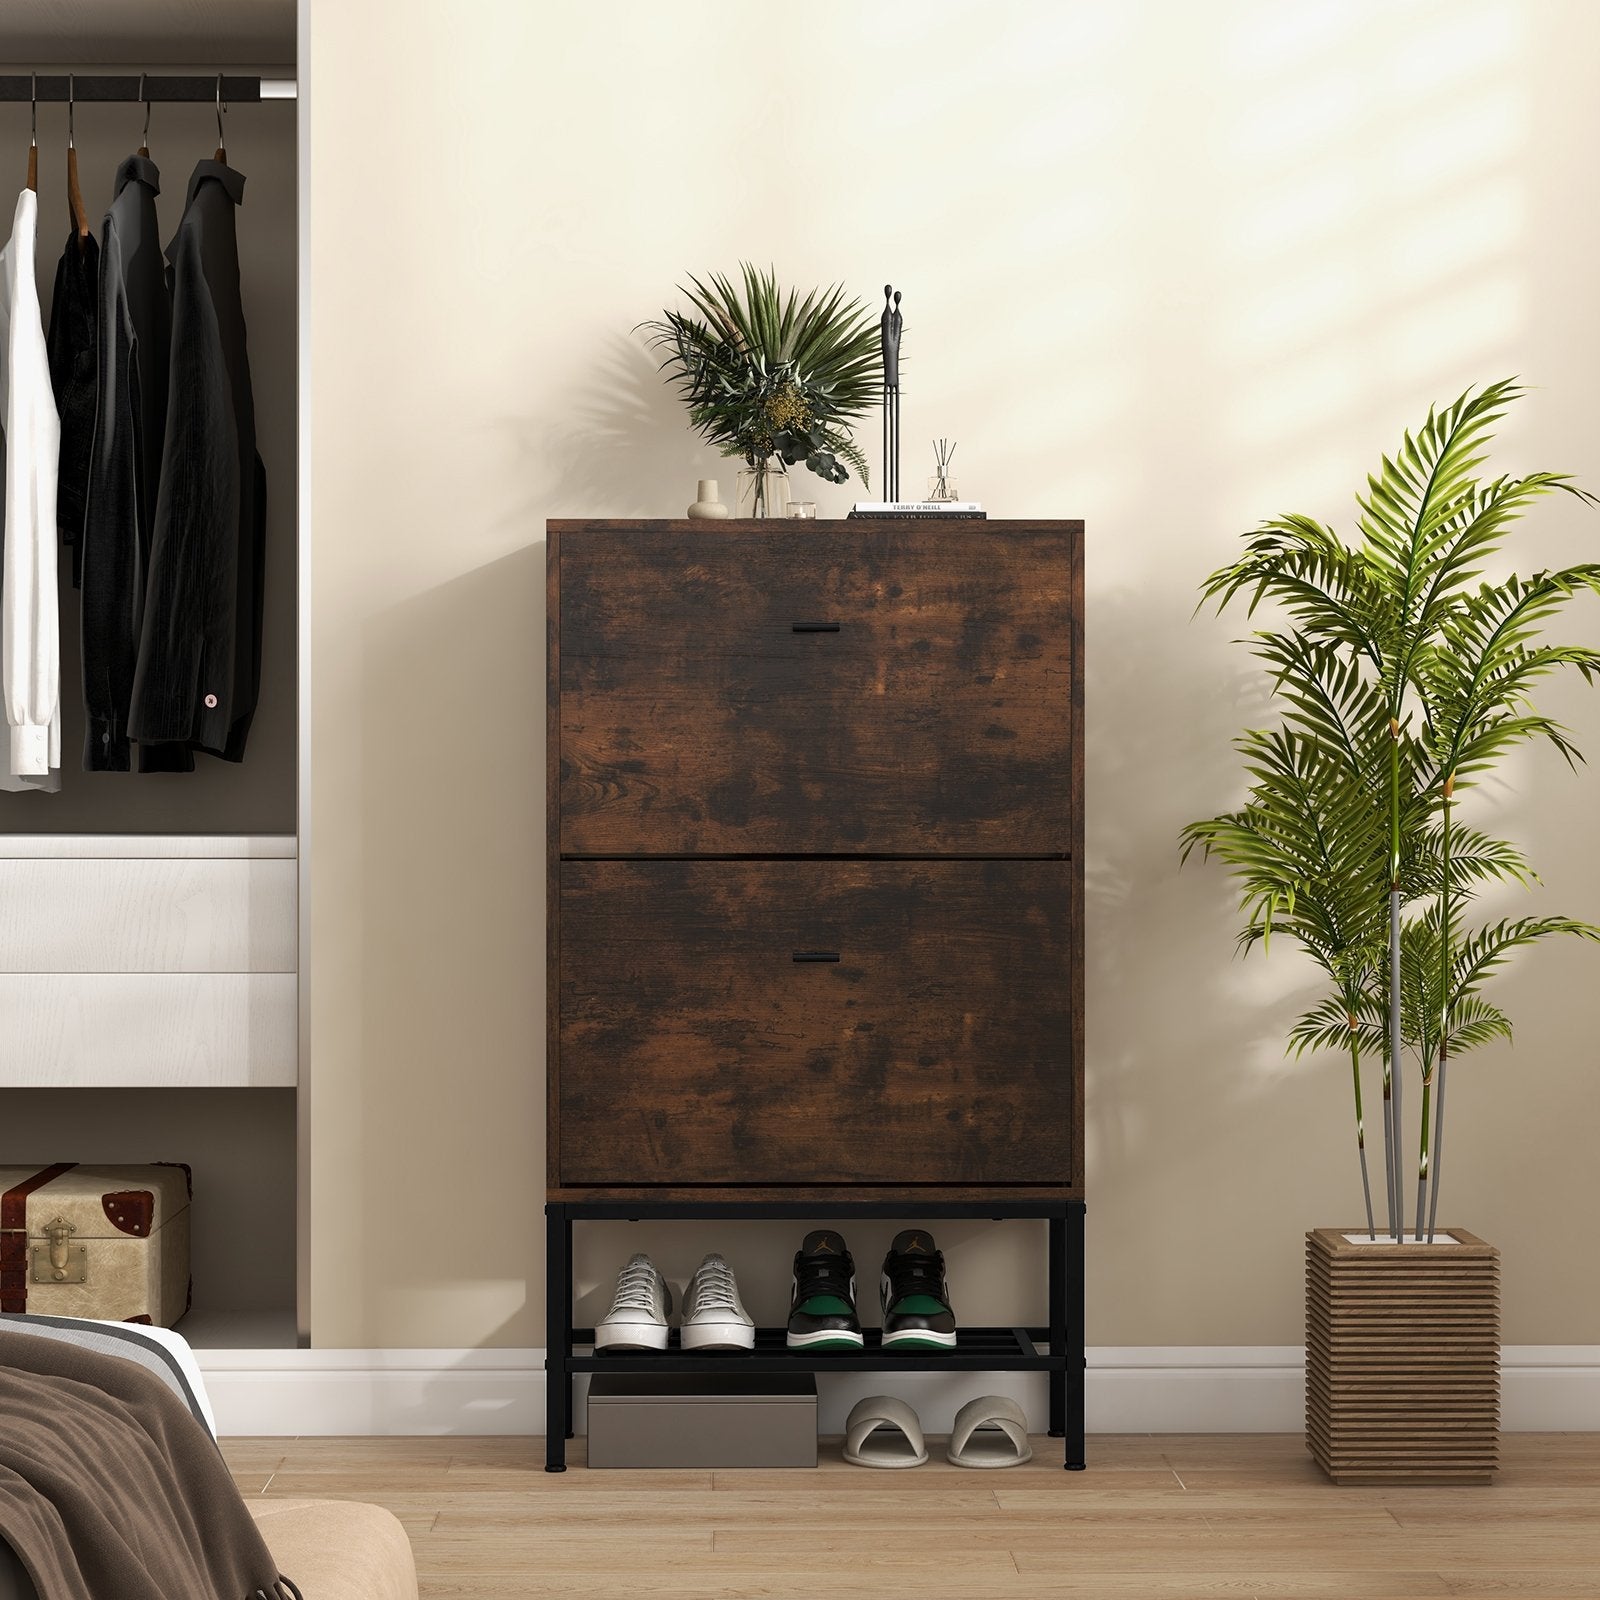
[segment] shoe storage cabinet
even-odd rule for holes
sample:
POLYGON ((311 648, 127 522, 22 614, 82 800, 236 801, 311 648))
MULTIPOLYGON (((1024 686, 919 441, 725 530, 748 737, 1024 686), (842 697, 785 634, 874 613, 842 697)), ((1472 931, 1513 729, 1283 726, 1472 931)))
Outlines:
POLYGON ((1067 1467, 1083 1466, 1082 537, 1081 522, 904 520, 806 522, 559 521, 548 525, 548 1469, 563 1469, 574 1373, 596 1371, 1047 1371, 1051 1432, 1064 1435, 1067 1467), (1048 1221, 1048 1327, 963 1328, 953 1353, 884 1354, 870 1331, 860 1354, 789 1353, 782 1329, 758 1329, 753 1353, 593 1355, 591 1330, 572 1328, 572 1232, 577 1221, 638 1218, 839 1219, 1037 1218, 1048 1221))

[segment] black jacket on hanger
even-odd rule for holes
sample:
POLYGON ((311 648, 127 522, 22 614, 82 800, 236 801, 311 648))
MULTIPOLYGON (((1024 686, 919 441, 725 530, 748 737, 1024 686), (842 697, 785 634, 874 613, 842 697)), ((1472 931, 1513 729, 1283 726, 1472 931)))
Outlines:
POLYGON ((236 223, 245 177, 219 161, 200 161, 190 182, 184 216, 167 253, 172 272, 173 323, 164 450, 129 731, 138 742, 180 741, 230 760, 241 760, 258 696, 265 547, 265 473, 256 451, 253 403, 240 287, 236 223))
POLYGON ((84 763, 87 770, 122 771, 129 769, 128 719, 139 643, 166 416, 171 313, 155 207, 160 171, 150 159, 133 155, 118 168, 114 198, 103 225, 95 431, 86 498, 82 552, 82 639, 87 726, 84 763))
POLYGON ((75 587, 81 580, 81 539, 96 415, 96 330, 98 318, 100 250, 92 234, 82 239, 73 228, 57 268, 47 342, 52 387, 60 421, 57 493, 57 524, 64 543, 73 550, 73 576, 75 587))

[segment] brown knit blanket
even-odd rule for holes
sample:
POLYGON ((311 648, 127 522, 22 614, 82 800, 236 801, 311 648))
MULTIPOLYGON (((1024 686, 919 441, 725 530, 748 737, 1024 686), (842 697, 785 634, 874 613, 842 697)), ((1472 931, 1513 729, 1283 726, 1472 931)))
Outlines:
POLYGON ((280 1576, 213 1440, 173 1391, 139 1363, 0 1328, 0 1535, 14 1548, 43 1600, 299 1600, 299 1590, 280 1576))

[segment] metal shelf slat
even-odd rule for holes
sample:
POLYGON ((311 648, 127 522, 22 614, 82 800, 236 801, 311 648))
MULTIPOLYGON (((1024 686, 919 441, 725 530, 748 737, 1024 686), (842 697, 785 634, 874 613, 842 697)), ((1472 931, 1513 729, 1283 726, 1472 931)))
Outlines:
MULTIPOLYGON (((570 1357, 567 1370, 574 1372, 668 1372, 679 1373, 735 1371, 770 1373, 799 1370, 819 1372, 896 1370, 1035 1371, 1065 1370, 1066 1358, 1038 1350, 1035 1345, 1048 1342, 1048 1330, 985 1327, 958 1329, 957 1345, 952 1351, 883 1349, 880 1329, 864 1329, 865 1347, 855 1352, 788 1350, 782 1327, 757 1328, 754 1350, 747 1352, 694 1352, 681 1349, 679 1330, 671 1330, 666 1351, 587 1353, 570 1357)), ((593 1329, 577 1329, 572 1336, 576 1345, 593 1346, 593 1329)))

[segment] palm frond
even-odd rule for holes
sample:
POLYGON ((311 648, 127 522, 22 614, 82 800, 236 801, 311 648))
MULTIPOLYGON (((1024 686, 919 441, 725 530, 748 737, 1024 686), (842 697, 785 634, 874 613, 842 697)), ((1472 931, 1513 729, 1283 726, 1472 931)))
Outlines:
POLYGON ((1545 916, 1502 920, 1483 927, 1461 939, 1452 964, 1453 996, 1459 997, 1477 993, 1483 984, 1516 950, 1528 947, 1550 937, 1571 936, 1592 942, 1600 942, 1600 927, 1564 916, 1545 916))
POLYGON ((1535 645, 1543 627, 1581 591, 1600 593, 1600 564, 1585 564, 1524 579, 1514 576, 1460 595, 1435 615, 1437 644, 1420 666, 1419 688, 1429 709, 1431 750, 1440 773, 1455 772, 1462 781, 1495 763, 1517 745, 1532 739, 1547 739, 1570 763, 1582 758, 1562 726, 1538 714, 1530 699, 1533 686, 1556 671, 1569 667, 1591 682, 1600 676, 1600 651, 1580 645, 1535 645))
POLYGON ((1364 1055, 1380 1055, 1383 1047, 1383 1020, 1369 1004, 1353 1008, 1343 994, 1333 993, 1304 1014, 1292 1025, 1289 1036, 1290 1052, 1296 1059, 1309 1051, 1326 1050, 1348 1053, 1353 1035, 1359 1052, 1364 1055))
POLYGON ((1244 591, 1250 593, 1249 615, 1267 598, 1280 605, 1307 635, 1354 647, 1376 664, 1382 656, 1383 594, 1359 553, 1348 549, 1333 532, 1311 518, 1295 516, 1268 522, 1246 540, 1246 556, 1212 574, 1202 587, 1202 600, 1215 599, 1219 610, 1244 591))

